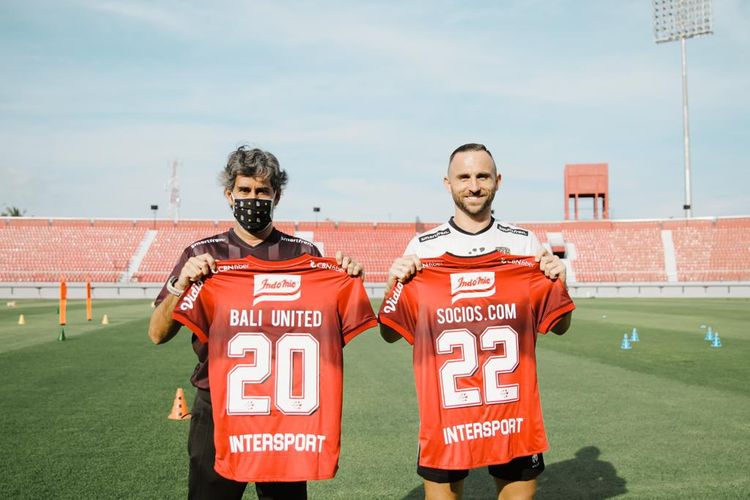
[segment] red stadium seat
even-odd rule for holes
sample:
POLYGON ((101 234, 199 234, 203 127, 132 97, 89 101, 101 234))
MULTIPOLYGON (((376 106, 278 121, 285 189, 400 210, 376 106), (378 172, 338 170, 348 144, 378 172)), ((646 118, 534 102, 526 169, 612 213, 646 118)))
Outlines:
MULTIPOLYGON (((39 281, 56 283, 62 275, 70 281, 118 282, 127 276, 129 265, 148 232, 156 230, 155 238, 130 280, 137 282, 163 282, 183 249, 194 241, 225 231, 233 225, 231 221, 104 220, 76 219, 18 218, 4 217, 0 226, 0 281, 9 282, 39 281)), ((745 263, 750 259, 750 217, 736 218, 648 221, 572 221, 544 223, 517 223, 536 233, 542 243, 547 242, 547 233, 561 233, 566 244, 575 247, 575 257, 570 262, 578 282, 662 282, 667 280, 661 230, 671 231, 674 245, 678 281, 750 281, 750 270, 745 263)), ((340 250, 364 263, 368 282, 384 282, 391 262, 401 254, 414 234, 434 228, 438 223, 348 222, 301 222, 279 221, 276 227, 287 233, 303 232, 321 246, 327 257, 340 250)))

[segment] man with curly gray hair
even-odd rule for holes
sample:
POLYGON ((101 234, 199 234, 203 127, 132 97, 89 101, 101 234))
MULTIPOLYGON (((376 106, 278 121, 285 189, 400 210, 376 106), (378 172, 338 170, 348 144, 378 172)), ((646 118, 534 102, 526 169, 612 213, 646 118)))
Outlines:
MULTIPOLYGON (((280 231, 273 226, 273 214, 288 180, 288 175, 274 155, 260 149, 243 146, 230 153, 226 166, 219 175, 227 203, 233 212, 235 221, 231 230, 194 242, 185 248, 155 302, 156 306, 150 321, 148 335, 155 344, 167 342, 176 335, 181 325, 172 318, 172 312, 183 294, 192 284, 216 272, 216 261, 251 256, 262 260, 283 261, 305 254, 320 257, 320 251, 311 243, 280 231)), ((198 357, 198 363, 191 378, 196 391, 188 441, 189 463, 189 499, 241 498, 247 484, 224 478, 214 471, 215 452, 214 432, 208 368, 208 346, 192 334, 192 346, 198 357)), ((255 483, 259 499, 306 499, 306 481, 255 483)), ((355 260, 337 251, 336 262, 351 276, 363 276, 363 267, 355 260)))

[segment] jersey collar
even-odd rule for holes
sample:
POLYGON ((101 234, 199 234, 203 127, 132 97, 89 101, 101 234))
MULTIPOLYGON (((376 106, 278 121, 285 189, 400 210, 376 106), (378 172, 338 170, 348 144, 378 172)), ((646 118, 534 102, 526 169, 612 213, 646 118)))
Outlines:
POLYGON ((447 252, 434 260, 442 260, 445 262, 461 266, 476 265, 487 263, 498 264, 515 263, 519 261, 525 260, 533 264, 534 258, 530 256, 523 256, 507 254, 495 250, 488 253, 476 256, 460 256, 447 252))
POLYGON ((261 248, 265 246, 271 245, 279 242, 281 237, 281 233, 274 227, 266 239, 265 239, 260 242, 255 246, 250 245, 246 242, 235 232, 234 228, 231 228, 229 232, 229 237, 232 241, 236 245, 250 249, 256 249, 261 248))
POLYGON ((472 236, 481 234, 487 231, 492 227, 495 222, 494 217, 491 217, 490 223, 486 227, 475 233, 468 232, 460 228, 455 222, 453 217, 451 217, 448 222, 448 223, 452 228, 461 233, 472 236))

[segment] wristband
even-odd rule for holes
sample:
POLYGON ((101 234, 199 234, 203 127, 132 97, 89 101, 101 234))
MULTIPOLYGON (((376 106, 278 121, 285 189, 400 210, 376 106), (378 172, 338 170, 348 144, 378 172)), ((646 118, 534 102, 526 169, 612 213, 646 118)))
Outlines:
POLYGON ((179 289, 175 285, 178 280, 178 278, 172 275, 168 280, 166 284, 166 288, 169 293, 178 297, 181 297, 185 290, 179 289))

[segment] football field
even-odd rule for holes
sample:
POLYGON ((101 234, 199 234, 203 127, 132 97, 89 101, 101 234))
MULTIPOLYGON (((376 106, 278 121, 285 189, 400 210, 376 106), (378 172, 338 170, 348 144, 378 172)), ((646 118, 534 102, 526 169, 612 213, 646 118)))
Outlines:
MULTIPOLYGON (((564 336, 540 336, 538 343, 539 378, 550 449, 545 455, 547 469, 540 479, 537 498, 748 498, 750 494, 750 317, 750 300, 698 299, 578 299, 572 329, 564 336), (620 350, 621 339, 636 326, 641 340, 629 350, 620 350), (720 332, 722 348, 711 347, 702 324, 720 332)), ((190 408, 194 392, 188 381, 196 361, 185 328, 172 342, 154 347, 145 335, 151 307, 147 301, 101 301, 94 302, 94 321, 86 323, 83 301, 69 301, 65 342, 59 341, 55 301, 17 301, 17 306, 0 308, 0 397, 4 403, 0 426, 0 498, 186 498, 186 441, 189 422, 167 420, 176 388, 184 387, 190 408), (18 326, 19 314, 23 314, 27 324, 18 326), (109 325, 101 325, 102 314, 107 314, 109 325)), ((415 471, 418 420, 409 346, 403 341, 388 346, 373 329, 357 337, 345 350, 345 389, 340 468, 335 480, 309 483, 311 499, 422 499, 421 481, 415 471)), ((464 498, 493 498, 494 486, 484 470, 476 470, 467 479, 464 498)), ((254 489, 249 487, 244 498, 255 498, 254 489)))

